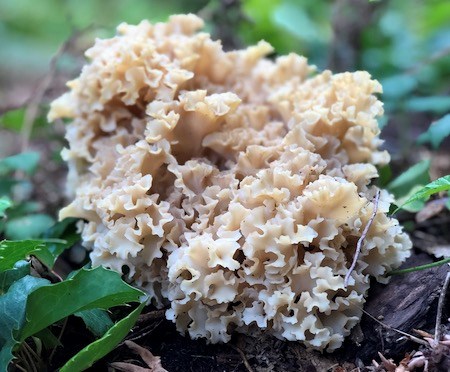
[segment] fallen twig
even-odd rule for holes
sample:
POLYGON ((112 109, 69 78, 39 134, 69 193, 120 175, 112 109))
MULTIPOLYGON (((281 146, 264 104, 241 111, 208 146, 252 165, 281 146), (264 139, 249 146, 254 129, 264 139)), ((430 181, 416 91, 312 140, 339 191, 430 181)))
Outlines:
POLYGON ((382 322, 359 306, 357 306, 362 312, 378 323, 385 328, 396 332, 419 344, 427 346, 430 346, 427 342, 407 333, 390 326, 382 322))
MULTIPOLYGON (((63 324, 57 339, 59 344, 66 328, 68 322, 68 318, 67 316, 64 320, 63 324)), ((48 360, 48 364, 51 365, 52 360, 57 349, 59 345, 56 345, 53 349, 50 355, 48 360)))
POLYGON ((449 286, 450 280, 450 272, 447 272, 447 274, 441 291, 438 303, 437 314, 436 319, 435 332, 434 339, 437 344, 441 339, 441 322, 444 303, 445 303, 446 295, 449 286))
POLYGON ((55 55, 51 58, 48 71, 36 88, 27 104, 22 128, 22 144, 21 148, 22 152, 26 151, 28 147, 33 125, 38 114, 39 108, 45 94, 53 81, 56 74, 57 64, 61 56, 68 50, 75 40, 77 40, 80 35, 90 30, 93 26, 91 25, 80 30, 75 30, 72 34, 59 48, 55 55))
POLYGON ((362 244, 364 240, 377 213, 378 208, 378 204, 380 196, 380 190, 377 190, 377 192, 374 199, 374 206, 372 215, 365 227, 362 234, 357 243, 357 245, 355 253, 352 264, 347 273, 345 277, 344 284, 347 288, 349 279, 355 267, 361 250, 362 244))
POLYGON ((248 372, 254 372, 253 369, 248 361, 248 360, 245 355, 243 351, 238 347, 234 345, 230 344, 230 345, 234 350, 238 352, 241 357, 245 367, 246 368, 248 372))
POLYGON ((435 62, 444 57, 448 56, 450 53, 450 46, 448 46, 436 52, 430 56, 426 59, 420 62, 405 72, 408 74, 412 74, 411 75, 415 74, 421 70, 422 68, 435 62))
POLYGON ((164 317, 166 310, 167 309, 159 309, 161 310, 156 310, 143 314, 140 315, 137 321, 137 324, 145 323, 151 321, 158 320, 164 318, 164 317))
POLYGON ((118 345, 118 346, 122 346, 127 341, 135 341, 147 336, 151 333, 161 324, 163 320, 161 318, 158 322, 151 324, 148 326, 144 327, 135 333, 134 334, 130 334, 129 337, 127 337, 125 341, 118 345))

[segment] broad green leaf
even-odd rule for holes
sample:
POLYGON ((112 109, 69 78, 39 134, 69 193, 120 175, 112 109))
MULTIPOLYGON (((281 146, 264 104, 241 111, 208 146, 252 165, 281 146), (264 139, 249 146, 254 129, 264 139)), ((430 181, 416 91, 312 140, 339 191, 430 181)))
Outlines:
POLYGON ((6 209, 10 208, 12 205, 13 204, 11 200, 7 197, 3 196, 4 197, 0 197, 0 218, 1 218, 5 217, 5 213, 6 209))
POLYGON ((36 337, 39 338, 42 342, 45 348, 48 350, 52 349, 58 346, 62 346, 60 341, 52 332, 49 328, 45 328, 39 332, 34 336, 32 337, 36 337))
POLYGON ((14 179, 10 177, 5 177, 0 171, 0 196, 8 196, 12 194, 13 189, 20 188, 28 189, 28 190, 32 189, 32 186, 30 182, 26 180, 20 180, 14 179))
MULTIPOLYGON (((13 110, 7 112, 0 117, 0 127, 2 127, 16 132, 20 132, 22 128, 23 123, 25 119, 25 113, 26 109, 22 108, 17 109, 13 110)), ((44 127, 42 126, 48 125, 46 118, 42 116, 38 116, 34 121, 33 128, 40 127, 44 127)))
POLYGON ((430 160, 425 160, 418 163, 411 167, 387 185, 387 189, 397 198, 404 196, 414 187, 419 185, 422 186, 428 184, 430 181, 429 174, 430 160))
POLYGON ((323 38, 318 29, 317 25, 313 22, 305 11, 303 6, 300 4, 283 2, 275 11, 273 15, 275 23, 277 24, 290 33, 301 39, 312 41, 323 40, 323 38))
POLYGON ((380 80, 383 87, 383 97, 390 99, 398 99, 404 97, 410 93, 416 88, 417 84, 417 80, 415 77, 408 75, 396 75, 380 80))
POLYGON ((41 288, 32 293, 29 298, 27 305, 27 322, 21 334, 21 341, 50 325, 68 316, 80 311, 97 308, 104 309, 124 304, 130 302, 139 302, 139 298, 143 296, 143 292, 132 287, 123 281, 118 273, 106 269, 102 267, 88 270, 82 269, 72 278, 45 288, 41 288))
POLYGON ((15 282, 25 276, 30 274, 30 262, 23 260, 19 260, 21 261, 17 261, 12 269, 0 272, 0 295, 8 291, 9 287, 15 282))
POLYGON ((442 191, 446 191, 450 190, 450 175, 439 178, 432 182, 421 188, 413 194, 404 202, 398 207, 396 211, 399 209, 418 201, 422 201, 427 200, 430 196, 434 194, 442 191))
POLYGON ((79 220, 75 218, 65 218, 65 219, 56 223, 47 230, 43 235, 44 238, 62 238, 70 229, 70 233, 71 232, 76 230, 75 223, 79 220))
POLYGON ((22 216, 26 214, 32 214, 37 212, 41 209, 41 205, 37 202, 29 201, 25 201, 25 202, 12 206, 8 211, 8 218, 11 219, 22 216))
POLYGON ((12 241, 5 240, 0 242, 0 272, 11 269, 13 268, 17 261, 25 259, 31 255, 35 256, 44 264, 49 267, 52 267, 54 262, 55 258, 45 244, 57 242, 66 243, 55 239, 53 240, 34 240, 12 241))
POLYGON ((405 103, 405 107, 407 111, 424 112, 432 112, 440 114, 443 114, 450 111, 450 96, 432 96, 428 97, 414 97, 410 99, 405 103))
POLYGON ((105 356, 116 347, 129 332, 136 322, 141 312, 145 305, 145 303, 141 303, 136 309, 109 329, 103 337, 87 346, 74 356, 60 369, 60 372, 82 371, 90 367, 98 360, 105 356))
POLYGON ((378 169, 379 177, 377 181, 377 185, 382 188, 385 188, 386 186, 392 178, 392 170, 389 164, 383 166, 378 169))
POLYGON ((58 238, 66 242, 62 244, 58 242, 50 243, 47 246, 51 253, 57 258, 64 250, 73 246, 76 242, 80 240, 80 236, 77 232, 76 223, 79 219, 71 218, 67 218, 62 221, 58 222, 47 230, 43 235, 43 238, 58 238))
POLYGON ((428 142, 432 145, 434 149, 438 148, 444 139, 450 135, 450 114, 449 114, 436 121, 431 124, 428 130, 424 133, 420 135, 417 141, 420 145, 428 142))
POLYGON ((6 158, 0 159, 0 174, 4 174, 9 172, 18 170, 23 171, 31 175, 35 170, 38 164, 40 157, 39 153, 35 152, 26 152, 15 155, 6 158))
POLYGON ((92 309, 90 310, 86 310, 79 312, 75 313, 74 315, 81 318, 84 322, 89 330, 97 337, 102 337, 114 324, 106 311, 98 309, 92 309))
POLYGON ((381 131, 382 129, 387 126, 389 120, 387 116, 383 116, 379 118, 378 119, 378 126, 381 131))
POLYGON ((49 281, 41 278, 37 278, 27 275, 12 284, 8 290, 8 292, 0 297, 0 371, 7 371, 9 364, 13 358, 12 352, 14 347, 18 344, 18 339, 17 335, 23 326, 25 321, 25 312, 28 295, 38 288, 48 285, 49 281))
POLYGON ((49 216, 45 214, 32 214, 12 219, 6 222, 5 227, 5 235, 8 239, 15 240, 22 240, 29 239, 38 238, 48 229, 54 224, 54 220, 49 216))
MULTIPOLYGON (((423 185, 416 185, 405 195, 396 199, 395 204, 396 205, 402 205, 412 196, 421 189, 422 189, 423 185)), ((425 202, 421 200, 417 200, 407 205, 405 205, 403 209, 409 212, 414 213, 418 212, 424 208, 425 204, 425 202)), ((392 214, 398 211, 399 207, 392 209, 391 214, 392 214)), ((393 205, 390 207, 394 207, 393 205)))
POLYGON ((20 132, 24 120, 25 114, 25 110, 24 108, 21 108, 13 110, 7 112, 1 116, 0 117, 0 126, 7 129, 13 130, 17 132, 20 132))

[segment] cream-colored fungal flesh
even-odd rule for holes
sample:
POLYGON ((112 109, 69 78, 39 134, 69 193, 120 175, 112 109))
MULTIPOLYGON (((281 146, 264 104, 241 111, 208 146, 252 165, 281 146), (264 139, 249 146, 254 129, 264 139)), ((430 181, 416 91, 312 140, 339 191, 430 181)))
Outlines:
POLYGON ((213 41, 207 33, 197 32, 203 25, 202 20, 193 15, 172 16, 167 23, 151 24, 145 20, 136 26, 120 24, 117 37, 98 41, 86 54, 89 60, 79 78, 70 82, 68 92, 52 103, 49 119, 70 118, 67 130, 68 147, 62 153, 69 166, 68 188, 73 201, 61 211, 60 217, 77 217, 82 219, 83 244, 90 249, 93 265, 103 265, 121 273, 124 268, 129 281, 146 290, 157 307, 170 304, 167 314, 181 332, 188 331, 192 338, 205 337, 212 342, 227 342, 233 331, 250 332, 261 329, 283 339, 301 341, 308 347, 330 351, 338 348, 359 319, 371 276, 382 282, 385 273, 400 265, 409 254, 411 242, 396 220, 387 216, 392 197, 382 189, 376 215, 362 246, 355 270, 351 274, 348 287, 344 287, 344 279, 352 262, 357 242, 372 215, 377 188, 370 183, 378 175, 376 166, 389 162, 389 155, 381 150, 377 117, 383 114, 382 104, 376 97, 382 87, 365 72, 334 74, 328 71, 316 73, 303 57, 292 54, 272 60, 264 57, 273 50, 265 41, 244 50, 224 52, 219 41, 213 41))

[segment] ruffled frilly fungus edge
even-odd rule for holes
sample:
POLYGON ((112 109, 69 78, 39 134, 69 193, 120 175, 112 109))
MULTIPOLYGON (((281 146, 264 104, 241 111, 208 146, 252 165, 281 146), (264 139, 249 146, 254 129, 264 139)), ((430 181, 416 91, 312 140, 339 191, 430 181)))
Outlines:
POLYGON ((219 41, 213 41, 207 33, 198 32, 204 21, 193 15, 176 15, 166 23, 151 24, 145 20, 136 26, 123 24, 118 27, 118 36, 97 42, 85 53, 89 60, 79 78, 68 83, 70 90, 52 103, 49 119, 65 118, 71 120, 67 127, 68 148, 62 153, 69 166, 68 186, 73 202, 61 211, 60 217, 78 217, 85 221, 80 224, 84 246, 91 250, 92 265, 102 265, 125 274, 129 281, 148 292, 155 304, 160 307, 171 304, 165 316, 175 322, 179 332, 188 331, 192 338, 205 337, 212 342, 227 342, 234 331, 249 333, 262 329, 282 339, 302 341, 307 347, 331 351, 341 346, 344 338, 359 320, 371 277, 384 282, 386 272, 399 266, 410 254, 411 242, 396 220, 386 215, 393 197, 381 189, 376 213, 346 287, 344 281, 353 259, 357 243, 375 208, 373 199, 378 189, 370 183, 379 175, 376 166, 389 162, 389 154, 378 149, 382 143, 376 118, 383 114, 382 104, 375 95, 383 89, 367 72, 332 74, 329 70, 317 74, 304 57, 292 54, 271 60, 264 57, 273 51, 266 41, 239 51, 224 52, 219 41))

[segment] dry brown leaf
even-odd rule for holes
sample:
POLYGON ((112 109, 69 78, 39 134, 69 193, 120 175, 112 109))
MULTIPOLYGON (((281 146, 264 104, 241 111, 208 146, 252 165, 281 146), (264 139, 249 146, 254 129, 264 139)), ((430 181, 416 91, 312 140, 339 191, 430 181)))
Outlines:
POLYGON ((425 221, 435 216, 441 212, 445 207, 448 198, 443 198, 434 200, 428 202, 422 210, 417 213, 415 218, 417 223, 420 223, 425 221))
POLYGON ((159 356, 154 356, 149 350, 142 347, 133 342, 128 340, 129 341, 125 341, 125 344, 132 350, 139 355, 143 360, 149 367, 151 372, 168 372, 167 370, 163 368, 161 364, 161 360, 159 356))
POLYGON ((160 357, 154 355, 148 350, 142 347, 131 341, 128 340, 124 342, 130 349, 140 356, 145 363, 149 368, 144 368, 131 363, 120 362, 116 362, 111 364, 112 367, 121 371, 130 372, 169 372, 162 367, 160 357))
POLYGON ((433 337, 433 335, 429 333, 419 329, 414 329, 412 330, 420 336, 424 338, 425 337, 433 337))
POLYGON ((405 372, 410 371, 410 370, 408 365, 411 359, 411 357, 409 354, 405 354, 407 355, 400 361, 399 365, 396 369, 396 372, 405 372))
POLYGON ((387 372, 396 372, 396 368, 397 368, 396 364, 390 359, 389 360, 382 355, 379 351, 378 354, 381 360, 381 365, 385 368, 387 372))
POLYGON ((147 372, 152 371, 151 369, 138 366, 130 363, 120 362, 114 362, 116 363, 111 363, 111 367, 115 369, 116 370, 126 372, 147 372))
POLYGON ((437 258, 446 258, 450 257, 450 245, 436 245, 428 247, 424 246, 425 247, 420 247, 421 250, 436 257, 437 258))

